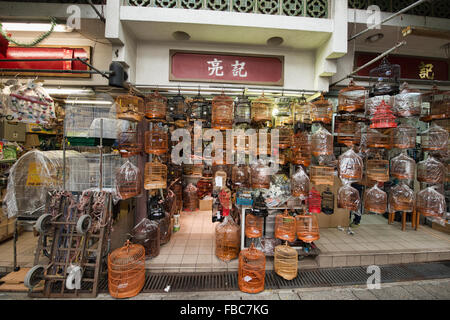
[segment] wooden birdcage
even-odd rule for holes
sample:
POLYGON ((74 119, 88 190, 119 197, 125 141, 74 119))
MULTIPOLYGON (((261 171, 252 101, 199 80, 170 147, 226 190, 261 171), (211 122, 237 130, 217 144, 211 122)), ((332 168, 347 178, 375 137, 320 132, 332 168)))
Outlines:
POLYGON ((206 122, 210 121, 211 117, 211 114, 210 105, 206 100, 204 97, 199 94, 200 95, 194 96, 189 104, 190 113, 189 111, 189 118, 192 120, 197 120, 206 122))
POLYGON ((231 176, 232 184, 234 189, 241 188, 248 188, 250 185, 250 170, 248 166, 244 165, 240 164, 242 165, 234 165, 232 169, 232 178, 231 176))
POLYGON ((272 119, 272 111, 274 107, 274 100, 271 98, 267 97, 263 94, 262 96, 252 101, 251 106, 251 117, 253 122, 262 122, 271 121, 272 119))
POLYGON ((422 98, 423 102, 428 102, 430 106, 427 113, 423 114, 422 121, 428 122, 428 121, 450 119, 450 91, 439 90, 435 84, 430 91, 422 94, 422 98))
POLYGON ((389 162, 388 160, 380 159, 371 159, 367 160, 367 168, 366 172, 367 178, 376 181, 381 182, 385 182, 389 181, 389 162))
POLYGON ((337 143, 350 147, 355 145, 359 145, 361 140, 361 128, 359 124, 349 117, 335 116, 335 131, 337 135, 337 143))
POLYGON ((270 155, 272 152, 271 137, 271 133, 267 132, 267 130, 261 130, 258 132, 257 139, 257 147, 256 154, 259 155, 270 155))
POLYGON ((208 195, 211 195, 213 190, 212 177, 202 177, 197 183, 198 194, 198 198, 201 199, 208 195))
POLYGON ((270 186, 271 176, 269 173, 269 168, 261 162, 258 162, 257 164, 251 167, 251 187, 255 189, 260 188, 268 189, 270 186))
POLYGON ((361 201, 359 192, 349 184, 345 184, 345 185, 341 187, 338 191, 338 198, 337 200, 338 204, 338 208, 342 208, 347 209, 347 210, 358 211, 360 202, 361 201))
POLYGON ((151 130, 145 132, 145 152, 149 154, 160 155, 166 153, 168 150, 168 133, 163 130, 157 127, 156 127, 151 130))
POLYGON ((291 102, 291 98, 282 96, 283 97, 278 98, 276 104, 275 111, 273 111, 273 114, 275 118, 275 126, 292 125, 293 123, 292 103, 291 102))
POLYGON ((395 115, 399 117, 407 117, 420 116, 422 107, 422 96, 419 90, 411 89, 406 82, 402 84, 400 89, 400 93, 394 96, 394 100, 393 109, 395 115))
POLYGON ((228 96, 222 95, 213 97, 212 104, 212 128, 222 130, 231 129, 234 121, 233 110, 234 103, 232 98, 228 96))
POLYGON ((370 129, 371 128, 376 128, 380 129, 389 128, 393 128, 397 127, 397 123, 395 121, 396 117, 394 115, 392 111, 392 107, 385 102, 385 100, 381 100, 383 101, 377 106, 376 107, 373 115, 371 119, 370 129))
POLYGON ((144 218, 131 230, 131 238, 133 243, 142 245, 145 249, 145 257, 155 257, 159 255, 160 251, 160 229, 157 222, 144 218))
POLYGON ((340 179, 345 180, 354 181, 358 181, 362 179, 363 171, 363 162, 362 158, 355 153, 353 149, 349 149, 349 150, 342 154, 338 159, 338 171, 340 179))
POLYGON ((393 144, 393 137, 391 133, 389 132, 384 133, 384 134, 374 129, 368 129, 366 135, 367 142, 367 146, 370 148, 378 148, 391 149, 393 144))
POLYGON ((265 272, 265 265, 266 261, 264 253, 254 247, 253 242, 250 246, 250 248, 242 250, 239 255, 238 280, 238 284, 240 291, 248 293, 258 293, 264 290, 265 272))
POLYGON ((313 187, 312 187, 309 192, 308 199, 307 198, 308 209, 309 213, 320 213, 321 211, 321 197, 319 192, 313 187))
POLYGON ((424 160, 418 163, 417 168, 417 181, 432 184, 442 184, 444 181, 444 176, 445 168, 443 164, 431 156, 424 160))
POLYGON ((141 176, 139 168, 137 167, 129 161, 126 161, 119 169, 116 177, 117 189, 119 195, 122 200, 137 196, 141 193, 141 176))
POLYGON ((164 121, 166 118, 167 102, 167 98, 160 95, 158 91, 155 91, 154 93, 145 97, 145 117, 150 120, 159 121, 164 121))
POLYGON ((274 270, 278 275, 287 280, 291 280, 297 277, 298 271, 298 254, 296 250, 288 245, 286 241, 285 245, 279 245, 275 247, 274 252, 274 270))
POLYGON ((249 153, 250 147, 250 137, 251 136, 243 134, 245 135, 234 135, 233 138, 233 150, 237 152, 238 153, 240 152, 249 153))
POLYGON ((311 183, 315 184, 316 185, 328 185, 332 186, 334 183, 334 167, 322 166, 311 166, 310 169, 310 177, 311 183))
POLYGON ((421 133, 421 142, 422 150, 427 151, 431 151, 446 150, 448 145, 449 135, 448 131, 437 125, 433 123, 430 128, 421 133))
POLYGON ((394 148, 405 149, 410 149, 415 148, 416 144, 416 138, 417 132, 416 128, 413 127, 406 124, 402 124, 393 130, 393 146, 394 148))
POLYGON ((117 114, 117 118, 125 120, 139 122, 143 119, 144 111, 144 101, 142 98, 128 94, 126 95, 120 95, 116 98, 117 110, 116 109, 117 114))
POLYGON ((425 216, 439 217, 446 213, 446 204, 444 195, 436 191, 435 187, 429 187, 424 189, 417 193, 416 202, 416 208, 418 213, 425 216))
POLYGON ((296 221, 294 217, 289 215, 287 210, 285 210, 283 214, 280 214, 276 215, 275 220, 275 238, 290 242, 291 242, 295 241, 296 237, 296 221))
POLYGON ((306 167, 310 166, 311 158, 311 144, 310 137, 307 132, 298 131, 295 135, 292 135, 291 150, 292 148, 292 157, 291 162, 296 165, 302 165, 306 167))
POLYGON ((325 155, 332 155, 333 153, 333 137, 325 128, 321 127, 311 136, 311 149, 312 155, 316 156, 325 155))
POLYGON ((245 96, 240 96, 237 101, 235 105, 235 113, 234 120, 236 124, 245 123, 251 123, 251 105, 249 99, 245 96))
POLYGON ((196 187, 191 183, 190 183, 184 188, 183 193, 183 209, 186 211, 196 211, 199 207, 198 195, 198 191, 196 187))
POLYGON ((245 218, 245 236, 248 238, 260 238, 263 234, 263 226, 264 218, 259 216, 254 215, 250 213, 248 213, 245 218))
POLYGON ((311 214, 301 214, 296 216, 296 228, 297 238, 303 241, 303 242, 310 243, 319 239, 320 239, 319 228, 318 222, 316 216, 311 214))
POLYGON ((307 125, 312 123, 312 118, 311 114, 313 106, 310 102, 307 102, 305 97, 303 95, 299 100, 299 101, 294 102, 293 106, 292 107, 294 115, 294 124, 305 124, 307 125))
POLYGON ((385 192, 379 188, 377 184, 376 184, 371 188, 366 190, 364 198, 364 208, 369 211, 372 212, 380 214, 384 214, 386 212, 387 204, 387 196, 386 192, 385 192))
POLYGON ((294 174, 291 178, 291 195, 295 197, 301 197, 306 199, 308 197, 309 193, 310 180, 308 176, 301 166, 294 174))
POLYGON ((391 159, 390 168, 390 175, 399 179, 413 180, 415 176, 415 161, 404 153, 402 152, 397 156, 391 159))
POLYGON ((169 116, 173 121, 186 120, 186 116, 187 108, 185 101, 185 98, 179 94, 168 100, 168 114, 169 116))
POLYGON ((230 215, 226 215, 224 221, 216 226, 215 232, 216 244, 215 249, 215 253, 218 258, 223 261, 229 261, 238 257, 240 249, 240 243, 241 239, 240 234, 240 228, 233 220, 230 215))
POLYGON ((145 190, 158 189, 162 189, 166 188, 167 184, 167 166, 161 163, 157 162, 147 162, 145 166, 144 185, 145 190))
POLYGON ((390 189, 389 196, 389 211, 392 212, 398 211, 407 212, 412 212, 414 208, 414 191, 405 184, 401 183, 390 189))
POLYGON ((320 122, 326 124, 330 124, 332 119, 333 111, 333 107, 330 101, 324 98, 323 94, 321 94, 320 99, 312 103, 313 105, 311 114, 312 122, 320 122))
POLYGON ((396 64, 390 64, 387 58, 383 58, 383 59, 379 66, 370 70, 369 73, 371 79, 369 83, 370 89, 369 96, 391 95, 396 95, 399 91, 399 80, 401 72, 400 65, 396 64), (373 79, 377 79, 374 82, 373 79))
POLYGON ((339 91, 338 100, 338 111, 347 113, 364 111, 365 105, 365 100, 367 93, 365 88, 361 86, 356 86, 352 79, 347 87, 339 91))
POLYGON ((140 154, 143 150, 143 144, 141 139, 141 135, 138 134, 136 130, 131 129, 127 131, 119 133, 118 138, 118 148, 121 156, 125 158, 140 154))
POLYGON ((285 149, 290 147, 292 142, 292 137, 294 134, 293 129, 289 127, 285 126, 281 126, 283 127, 278 127, 274 129, 278 129, 279 142, 278 145, 280 149, 285 149))

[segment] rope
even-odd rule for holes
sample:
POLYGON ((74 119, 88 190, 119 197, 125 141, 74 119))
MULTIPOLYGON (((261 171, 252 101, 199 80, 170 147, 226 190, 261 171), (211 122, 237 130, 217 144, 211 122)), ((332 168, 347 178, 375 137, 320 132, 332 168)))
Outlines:
POLYGON ((35 46, 50 36, 50 35, 53 31, 55 26, 56 26, 56 20, 54 17, 50 17, 51 26, 49 30, 49 31, 46 32, 37 37, 36 39, 29 43, 21 43, 8 36, 8 34, 3 30, 3 26, 0 22, 0 32, 3 37, 9 42, 21 47, 33 47, 35 46))

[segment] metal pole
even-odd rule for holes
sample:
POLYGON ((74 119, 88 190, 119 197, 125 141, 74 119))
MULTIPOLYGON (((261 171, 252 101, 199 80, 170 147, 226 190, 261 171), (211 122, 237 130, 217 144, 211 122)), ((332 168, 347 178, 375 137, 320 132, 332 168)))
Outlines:
POLYGON ((100 73, 103 77, 107 77, 106 74, 111 74, 114 72, 110 71, 100 72, 92 70, 64 70, 44 69, 11 69, 1 68, 0 72, 5 72, 22 73, 26 72, 33 73, 54 73, 85 74, 96 74, 100 73))
MULTIPOLYGON (((386 18, 380 22, 369 27, 353 36, 348 39, 348 41, 350 41, 371 30, 378 26, 379 26, 403 13, 408 11, 413 8, 425 2, 429 2, 429 0, 420 0, 406 7, 390 16, 386 18)), ((356 22, 357 21, 353 22, 356 23, 356 22)))
POLYGON ((100 13, 92 2, 91 0, 87 0, 89 5, 90 5, 95 12, 103 23, 107 22, 106 21, 103 15, 100 13))
POLYGON ((100 121, 100 161, 100 169, 99 167, 100 172, 99 185, 100 192, 102 192, 103 182, 103 118, 101 118, 100 121))
POLYGON ((103 76, 103 77, 108 78, 107 74, 111 74, 115 73, 111 71, 106 71, 104 72, 99 70, 89 63, 79 58, 77 58, 77 60, 91 68, 93 70, 97 72, 103 76))
POLYGON ((41 58, 43 59, 0 59, 0 62, 29 62, 27 61, 36 62, 40 62, 59 61, 66 61, 89 60, 86 58, 74 58, 66 59, 60 58, 56 59, 47 59, 41 58))

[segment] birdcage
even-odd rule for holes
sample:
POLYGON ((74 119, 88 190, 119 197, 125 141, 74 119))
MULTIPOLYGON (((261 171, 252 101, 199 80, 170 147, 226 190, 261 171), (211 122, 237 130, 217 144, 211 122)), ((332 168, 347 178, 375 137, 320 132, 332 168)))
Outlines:
POLYGON ((369 75, 371 80, 369 84, 370 88, 369 96, 390 95, 396 95, 399 91, 399 82, 400 74, 401 70, 399 65, 395 64, 390 64, 386 58, 383 59, 379 66, 375 68, 370 70, 369 75))
POLYGON ((385 192, 379 188, 377 184, 376 184, 371 188, 366 190, 364 197, 364 208, 369 211, 372 212, 380 214, 384 214, 386 212, 387 204, 387 196, 386 192, 385 192))
POLYGON ((145 152, 149 154, 160 155, 165 154, 168 150, 168 136, 167 132, 162 129, 163 128, 155 127, 150 130, 145 132, 145 152))
POLYGON ((298 254, 296 250, 288 245, 286 241, 285 245, 279 245, 275 247, 274 252, 274 270, 278 275, 287 280, 291 280, 297 277, 298 269, 298 254))
POLYGON ((215 251, 216 256, 221 260, 225 261, 229 261, 238 257, 240 249, 240 228, 234 221, 230 215, 226 215, 223 222, 217 225, 215 229, 216 244, 215 251))
POLYGON ((413 180, 415 176, 415 163, 414 159, 410 158, 404 151, 397 156, 391 159, 390 168, 390 175, 399 179, 413 180))
POLYGON ((167 102, 167 98, 160 95, 158 91, 155 91, 154 93, 145 97, 145 117, 150 120, 161 121, 166 120, 167 102))
POLYGON ((448 131, 437 125, 433 123, 428 129, 421 133, 421 142, 422 150, 428 151, 446 150, 448 145, 449 135, 448 131))
POLYGON ((141 177, 139 168, 132 163, 128 160, 119 168, 116 179, 117 183, 117 192, 121 199, 125 200, 126 199, 137 196, 141 193, 141 177))
POLYGON ((251 123, 251 107, 249 99, 245 96, 239 96, 235 105, 235 111, 234 118, 235 124, 247 123, 251 123))
POLYGON ((393 130, 393 146, 394 148, 405 149, 410 149, 415 148, 416 142, 416 128, 413 127, 406 124, 402 124, 393 130))
POLYGON ((389 181, 389 162, 388 160, 380 159, 368 159, 367 161, 367 165, 366 174, 367 178, 376 181, 381 182, 385 182, 389 181))
POLYGON ((430 187, 426 188, 417 193, 416 200, 416 208, 418 213, 424 216, 440 217, 446 213, 446 204, 444 195, 443 195, 437 191, 435 185, 430 187))
POLYGON ((417 166, 417 181, 432 184, 442 184, 444 181, 444 175, 445 169, 444 165, 433 157, 429 156, 426 160, 420 161, 417 166))
POLYGON ((244 153, 249 153, 250 147, 250 136, 245 134, 240 134, 236 135, 233 135, 233 151, 234 151, 239 154, 239 153, 243 152, 244 153))
POLYGON ((391 133, 389 132, 384 133, 384 134, 374 129, 368 129, 366 133, 367 145, 370 148, 376 148, 391 149, 393 144, 393 137, 391 133))
POLYGON ((327 185, 327 189, 321 193, 321 212, 326 213, 324 214, 330 215, 334 213, 334 195, 333 193, 327 185))
POLYGON ((234 103, 232 98, 228 96, 222 95, 213 97, 212 104, 212 128, 222 130, 231 129, 233 124, 234 117, 233 112, 234 103))
POLYGON ((255 189, 260 188, 268 189, 270 186, 271 175, 269 174, 270 168, 264 164, 260 159, 256 164, 251 167, 251 187, 255 189))
POLYGON ((283 214, 279 214, 275 216, 275 238, 290 242, 291 242, 295 241, 296 237, 296 221, 294 217, 289 215, 287 210, 285 210, 283 214))
POLYGON ((338 111, 344 113, 357 112, 364 111, 365 105, 365 100, 367 93, 365 88, 361 86, 356 86, 352 79, 347 87, 339 91, 338 98, 338 111))
POLYGON ((333 107, 332 103, 328 100, 324 98, 323 94, 321 94, 320 99, 312 103, 313 107, 312 105, 311 116, 312 122, 320 122, 326 124, 330 124, 332 119, 333 111, 333 107))
POLYGON ((319 239, 320 239, 319 228, 318 222, 316 216, 311 214, 300 214, 296 216, 296 228, 297 238, 303 241, 303 242, 310 243, 319 239))
POLYGON ((349 184, 344 184, 338 191, 338 198, 337 200, 338 204, 338 208, 341 208, 354 211, 358 211, 361 199, 360 200, 360 195, 357 189, 356 189, 349 184))
POLYGON ((391 109, 392 109, 391 105, 386 104, 386 103, 383 99, 382 101, 376 108, 372 117, 371 116, 371 121, 370 128, 376 128, 380 129, 387 128, 393 128, 397 127, 397 123, 395 121, 396 118, 393 113, 391 109))
POLYGON ((164 218, 166 214, 165 211, 165 206, 161 195, 157 193, 151 192, 147 200, 147 217, 151 220, 159 220, 164 218))
POLYGON ((208 176, 204 176, 198 181, 197 185, 198 193, 198 198, 201 199, 208 195, 211 195, 213 190, 212 178, 211 176, 207 177, 208 176))
POLYGON ((179 182, 174 184, 173 184, 171 188, 175 195, 176 199, 176 208, 175 212, 179 212, 182 210, 183 202, 183 198, 182 186, 181 182, 179 182))
POLYGON ((296 197, 300 197, 305 199, 307 198, 309 194, 309 190, 310 180, 308 176, 302 167, 300 166, 298 169, 291 178, 291 192, 292 196, 296 197))
POLYGON ((428 121, 442 119, 446 119, 450 118, 450 91, 446 91, 440 90, 434 85, 431 91, 422 94, 422 98, 423 102, 428 102, 430 106, 427 112, 422 115, 425 117, 424 121, 428 121))
POLYGON ((311 114, 313 106, 310 102, 307 102, 305 97, 303 95, 298 101, 294 102, 293 106, 292 107, 294 115, 294 124, 297 126, 302 124, 307 125, 312 123, 312 116, 311 114))
POLYGON ((365 108, 365 116, 369 119, 373 117, 378 106, 384 101, 387 105, 392 106, 394 102, 394 98, 388 95, 383 95, 381 96, 377 96, 371 97, 366 99, 365 108))
POLYGON ((142 120, 144 113, 144 101, 142 98, 128 94, 124 95, 120 95, 115 99, 116 105, 117 118, 130 121, 140 122, 142 120))
POLYGON ((421 112, 422 104, 422 98, 421 94, 419 90, 411 89, 405 81, 402 85, 400 89, 400 93, 394 96, 394 100, 393 109, 395 115, 399 117, 405 117, 420 116, 421 112))
POLYGON ((340 179, 344 180, 353 181, 358 181, 362 179, 363 169, 363 162, 362 158, 355 153, 353 149, 349 149, 349 150, 342 154, 338 159, 338 171, 340 179))
POLYGON ((199 206, 199 204, 197 192, 198 191, 196 187, 191 183, 184 188, 183 193, 183 209, 186 211, 194 211, 198 210, 199 206))
POLYGON ((155 257, 159 255, 160 251, 160 229, 158 223, 154 220, 150 220, 147 218, 143 218, 131 231, 131 239, 133 243, 138 244, 143 246, 145 250, 145 257, 155 257))
POLYGON ((320 126, 318 130, 314 133, 312 134, 311 139, 311 147, 312 155, 316 156, 325 155, 329 155, 333 154, 333 137, 324 127, 320 126))
POLYGON ((316 185, 331 185, 331 187, 334 183, 334 167, 322 166, 311 166, 310 169, 310 182, 316 185))
POLYGON ((218 195, 219 202, 223 209, 231 209, 232 205, 231 198, 231 191, 225 185, 221 190, 218 195))
POLYGON ((234 189, 241 188, 248 188, 250 185, 250 170, 248 166, 240 164, 241 165, 234 165, 232 169, 232 184, 234 189))
POLYGON ((272 119, 272 111, 274 107, 274 101, 272 98, 264 96, 264 93, 262 96, 253 100, 251 104, 251 117, 253 122, 262 122, 271 121, 272 119))
POLYGON ((118 148, 121 156, 125 158, 140 154, 143 150, 143 144, 141 139, 141 135, 138 134, 137 130, 131 128, 124 132, 120 132, 118 136, 118 148))
POLYGON ((130 244, 128 240, 124 246, 113 251, 108 257, 108 287, 110 295, 115 298, 127 298, 135 296, 141 291, 145 283, 145 251, 143 246, 138 244, 130 244))
POLYGON ((187 108, 185 102, 185 98, 181 95, 177 95, 173 97, 171 97, 168 101, 168 114, 170 118, 174 121, 186 120, 186 114, 187 108))
POLYGON ((293 129, 289 127, 285 126, 281 126, 283 127, 278 127, 274 129, 278 129, 278 136, 279 140, 278 145, 280 149, 285 149, 290 147, 292 142, 292 137, 294 134, 293 129))
POLYGON ((389 211, 392 212, 400 211, 405 212, 412 212, 414 208, 414 191, 404 183, 400 183, 390 189, 389 196, 389 211))
POLYGON ((225 187, 227 180, 227 174, 226 172, 222 170, 219 170, 214 173, 213 186, 213 190, 219 191, 224 185, 225 187))
POLYGON ((245 219, 245 236, 248 238, 258 238, 262 236, 263 232, 263 224, 264 218, 260 216, 257 216, 251 213, 247 213, 245 219))
POLYGON ((295 135, 292 135, 292 141, 291 145, 292 153, 292 157, 291 162, 296 165, 302 165, 306 167, 310 166, 311 158, 311 143, 309 133, 305 132, 298 131, 295 135))
POLYGON ((307 198, 308 207, 308 211, 311 213, 320 213, 321 211, 321 197, 319 192, 313 187, 312 187, 309 192, 308 199, 307 198))
POLYGON ((190 109, 190 113, 189 113, 191 121, 192 120, 196 120, 208 122, 211 118, 211 109, 209 104, 203 96, 199 95, 193 97, 192 100, 189 105, 190 109))
POLYGON ((268 215, 268 210, 265 200, 261 192, 256 198, 253 203, 252 212, 253 215, 260 217, 267 217, 268 215))
POLYGON ((145 190, 158 189, 162 189, 166 188, 167 184, 167 166, 161 163, 157 162, 147 162, 145 166, 144 185, 145 190))
MULTIPOLYGON (((271 142, 272 136, 271 138, 271 133, 269 132, 265 129, 261 130, 259 130, 257 137, 257 148, 256 155, 270 155, 272 152, 272 146, 271 142)), ((253 155, 254 154, 255 154, 254 150, 251 150, 253 155)), ((249 147, 252 148, 252 146, 249 147)))
POLYGON ((281 96, 283 97, 278 98, 277 101, 276 106, 273 112, 272 113, 275 117, 275 126, 292 125, 293 123, 293 116, 291 108, 292 104, 291 103, 291 99, 288 97, 281 96))
POLYGON ((171 217, 170 215, 166 213, 162 219, 157 220, 157 222, 159 226, 160 232, 160 245, 163 245, 169 242, 171 237, 173 228, 171 226, 171 217))
POLYGON ((355 145, 359 145, 361 140, 361 126, 360 122, 355 122, 354 117, 340 116, 335 116, 335 132, 337 135, 337 143, 344 145, 348 147, 351 147, 355 145))
POLYGON ((266 261, 264 253, 254 247, 253 242, 249 248, 242 250, 239 255, 238 280, 238 284, 240 291, 248 293, 258 293, 264 290, 265 272, 265 265, 266 261))

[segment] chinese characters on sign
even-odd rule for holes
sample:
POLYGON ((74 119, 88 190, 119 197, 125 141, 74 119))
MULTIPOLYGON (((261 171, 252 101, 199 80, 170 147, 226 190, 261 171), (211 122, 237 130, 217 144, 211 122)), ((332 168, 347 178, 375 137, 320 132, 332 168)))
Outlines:
POLYGON ((419 77, 422 79, 427 79, 432 80, 434 79, 433 64, 429 63, 430 64, 426 64, 422 61, 420 65, 419 66, 419 77))
MULTIPOLYGON (((207 62, 210 66, 208 67, 209 75, 222 76, 224 75, 222 69, 223 71, 223 66, 221 66, 222 60, 218 60, 215 57, 213 61, 207 61, 207 62)), ((247 73, 244 68, 246 63, 245 62, 241 62, 237 59, 234 64, 231 65, 232 69, 232 72, 233 76, 238 77, 244 78, 247 77, 247 73)))

